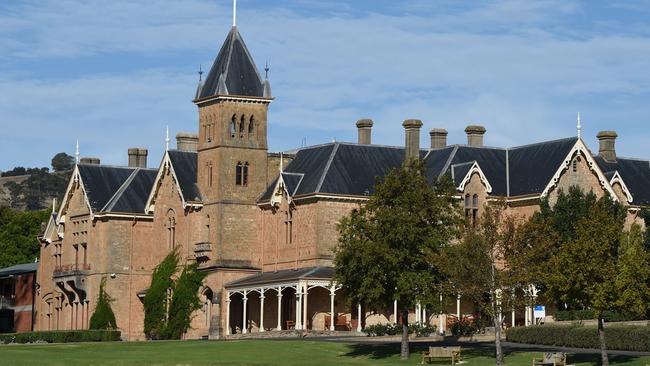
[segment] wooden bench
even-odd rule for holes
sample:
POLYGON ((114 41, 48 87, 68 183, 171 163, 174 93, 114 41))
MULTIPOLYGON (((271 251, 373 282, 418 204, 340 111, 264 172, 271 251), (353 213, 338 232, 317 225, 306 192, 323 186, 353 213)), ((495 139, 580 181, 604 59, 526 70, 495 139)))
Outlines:
POLYGON ((291 320, 287 320, 286 323, 286 329, 289 330, 295 329, 295 321, 291 320))
POLYGON ((455 365, 456 363, 461 361, 461 346, 455 347, 429 347, 428 351, 423 352, 422 357, 422 364, 424 364, 426 359, 427 362, 431 362, 435 359, 451 359, 452 365, 455 365))
MULTIPOLYGON (((336 317, 335 318, 334 329, 337 330, 342 330, 347 331, 351 330, 351 327, 345 316, 338 316, 336 317)), ((325 330, 329 330, 330 328, 331 322, 331 318, 328 314, 326 317, 325 315, 325 330)))
POLYGON ((532 365, 535 366, 567 366, 566 362, 567 360, 566 353, 562 352, 545 352, 542 358, 534 358, 532 365))

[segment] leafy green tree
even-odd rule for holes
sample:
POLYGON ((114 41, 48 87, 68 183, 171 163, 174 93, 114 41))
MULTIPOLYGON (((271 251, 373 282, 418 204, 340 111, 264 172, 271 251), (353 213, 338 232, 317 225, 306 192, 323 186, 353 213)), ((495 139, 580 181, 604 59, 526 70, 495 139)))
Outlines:
POLYGON ((70 156, 64 152, 60 152, 53 157, 51 161, 51 165, 54 171, 56 172, 70 170, 74 167, 75 161, 74 157, 70 156))
POLYGON ((168 254, 158 266, 154 270, 152 274, 151 284, 144 298, 144 311, 145 315, 144 322, 144 333, 150 339, 164 339, 167 322, 167 309, 169 305, 168 297, 169 291, 173 291, 174 283, 172 277, 176 271, 179 260, 178 250, 174 250, 168 254))
POLYGON ((198 295, 198 292, 206 275, 206 272, 198 272, 198 263, 193 263, 189 265, 186 265, 175 283, 174 291, 169 308, 168 319, 165 334, 165 339, 179 339, 190 327, 192 313, 201 308, 202 303, 198 295))
POLYGON ((648 282, 650 279, 650 267, 649 263, 650 257, 644 246, 643 239, 643 233, 639 225, 634 224, 628 232, 624 232, 620 240, 620 245, 618 249, 617 276, 616 274, 615 286, 618 297, 617 307, 637 316, 644 315, 648 309, 648 305, 650 302, 650 288, 648 282))
POLYGON ((342 285, 343 290, 352 304, 363 304, 367 306, 388 309, 396 299, 402 316, 401 359, 407 359, 410 354, 408 339, 408 311, 419 302, 425 306, 439 306, 437 299, 441 290, 442 274, 436 260, 441 249, 457 237, 460 218, 459 206, 453 196, 453 184, 446 178, 432 185, 426 180, 423 164, 417 160, 411 160, 401 167, 389 171, 384 178, 375 185, 374 193, 367 202, 342 219, 338 227, 340 238, 335 253, 335 280, 342 285))
MULTIPOLYGON (((629 275, 629 270, 638 268, 639 264, 630 258, 639 250, 638 239, 621 241, 624 226, 625 208, 608 197, 603 197, 591 205, 587 211, 587 215, 578 221, 575 226, 575 237, 561 243, 560 247, 548 264, 548 274, 545 280, 548 292, 573 308, 593 309, 598 320, 598 331, 603 365, 609 365, 605 340, 605 330, 603 324, 603 311, 608 310, 622 309, 640 311, 639 307, 648 308, 643 303, 646 296, 638 291, 649 279, 629 275), (621 288, 631 288, 627 293, 620 293, 621 288)), ((630 233, 631 238, 639 235, 630 233)), ((642 261, 648 263, 642 255, 642 261)))
POLYGON ((31 212, 21 212, 13 210, 8 207, 0 207, 0 268, 6 267, 18 264, 32 262, 39 257, 40 249, 40 244, 37 238, 41 231, 42 227, 49 218, 49 214, 48 210, 31 212))
POLYGON ((95 310, 89 322, 89 328, 102 330, 109 329, 117 329, 116 320, 111 304, 113 300, 105 290, 106 282, 106 277, 102 277, 100 285, 95 310))
POLYGON ((502 365, 504 357, 501 344, 501 328, 503 321, 503 309, 510 309, 513 305, 513 289, 519 288, 522 284, 514 282, 517 278, 509 275, 509 269, 505 264, 506 251, 511 247, 515 237, 516 227, 514 219, 506 215, 504 201, 485 206, 477 227, 468 227, 459 243, 446 247, 441 258, 445 274, 447 278, 447 292, 453 296, 459 293, 479 306, 481 313, 492 318, 495 334, 496 365, 502 365))

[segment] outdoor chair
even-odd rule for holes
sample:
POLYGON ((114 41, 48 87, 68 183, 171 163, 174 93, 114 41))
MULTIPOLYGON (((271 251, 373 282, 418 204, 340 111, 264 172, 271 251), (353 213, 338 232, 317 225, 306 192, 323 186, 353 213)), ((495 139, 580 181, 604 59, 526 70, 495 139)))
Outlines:
POLYGON ((535 366, 567 366, 566 362, 567 360, 566 353, 562 352, 545 352, 542 358, 534 358, 532 365, 535 366))
POLYGON ((427 351, 423 352, 422 357, 421 363, 424 364, 426 360, 427 363, 432 361, 435 359, 450 359, 452 365, 454 365, 461 362, 461 346, 453 347, 431 347, 431 345, 427 351))

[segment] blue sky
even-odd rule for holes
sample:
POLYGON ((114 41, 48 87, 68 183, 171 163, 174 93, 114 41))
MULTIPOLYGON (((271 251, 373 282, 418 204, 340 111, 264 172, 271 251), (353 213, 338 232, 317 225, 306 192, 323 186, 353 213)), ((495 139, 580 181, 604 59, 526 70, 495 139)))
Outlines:
MULTIPOLYGON (((269 109, 269 144, 272 151, 296 148, 304 138, 308 144, 356 140, 355 120, 362 118, 374 118, 373 143, 403 145, 402 120, 415 117, 424 120, 421 144, 428 146, 428 129, 438 127, 449 129, 449 143, 465 143, 463 128, 470 123, 487 126, 486 145, 512 146, 575 135, 576 112, 581 112, 584 127, 583 138, 592 149, 597 149, 596 134, 599 130, 616 130, 620 136, 616 145, 620 155, 650 158, 647 142, 650 132, 650 1, 641 1, 497 0, 493 1, 419 0, 406 1, 238 0, 238 26, 260 69, 270 59, 270 76, 276 100, 269 109)), ((157 166, 163 153, 166 124, 174 136, 176 132, 197 130, 197 110, 191 102, 196 85, 198 65, 208 69, 231 25, 232 0, 114 1, 73 0, 1 1, 0 10, 0 171, 17 166, 48 166, 52 155, 63 150, 73 155, 76 138, 80 141, 82 156, 100 157, 103 163, 125 165, 127 147, 149 147, 149 166, 157 166)))

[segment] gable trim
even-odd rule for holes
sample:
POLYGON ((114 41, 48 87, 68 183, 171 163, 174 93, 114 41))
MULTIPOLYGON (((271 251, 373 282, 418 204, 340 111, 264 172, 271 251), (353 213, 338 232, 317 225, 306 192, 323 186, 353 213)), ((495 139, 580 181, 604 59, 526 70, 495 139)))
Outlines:
MULTIPOLYGON (((474 161, 470 169, 465 176, 457 188, 458 191, 464 191, 466 184, 470 182, 471 178, 475 173, 478 174, 481 181, 485 187, 488 194, 492 192, 492 187, 489 182, 487 178, 482 171, 478 163, 474 161)), ((452 172, 453 174, 453 169, 456 165, 452 165, 452 172)), ((458 164, 459 166, 463 164, 458 164)))
POLYGON ((609 182, 612 187, 616 183, 620 184, 623 191, 626 196, 627 201, 628 203, 632 203, 633 201, 633 197, 631 193, 625 184, 621 176, 618 171, 615 171, 615 172, 612 178, 609 182))
POLYGON ((65 215, 62 213, 67 210, 67 206, 69 202, 71 191, 75 183, 78 183, 80 188, 83 193, 85 203, 89 210, 91 221, 93 221, 95 216, 92 208, 89 202, 87 193, 77 165, 76 164, 72 174, 57 216, 56 224, 59 225, 63 222, 65 222, 65 215))
POLYGON ((170 158, 169 157, 169 153, 170 152, 166 151, 163 157, 163 159, 158 170, 158 173, 154 181, 151 193, 150 194, 145 205, 145 214, 152 214, 155 209, 155 204, 153 204, 158 193, 161 184, 160 184, 166 169, 170 169, 170 174, 175 184, 184 209, 190 206, 194 207, 198 207, 197 204, 186 201, 184 197, 170 158))

